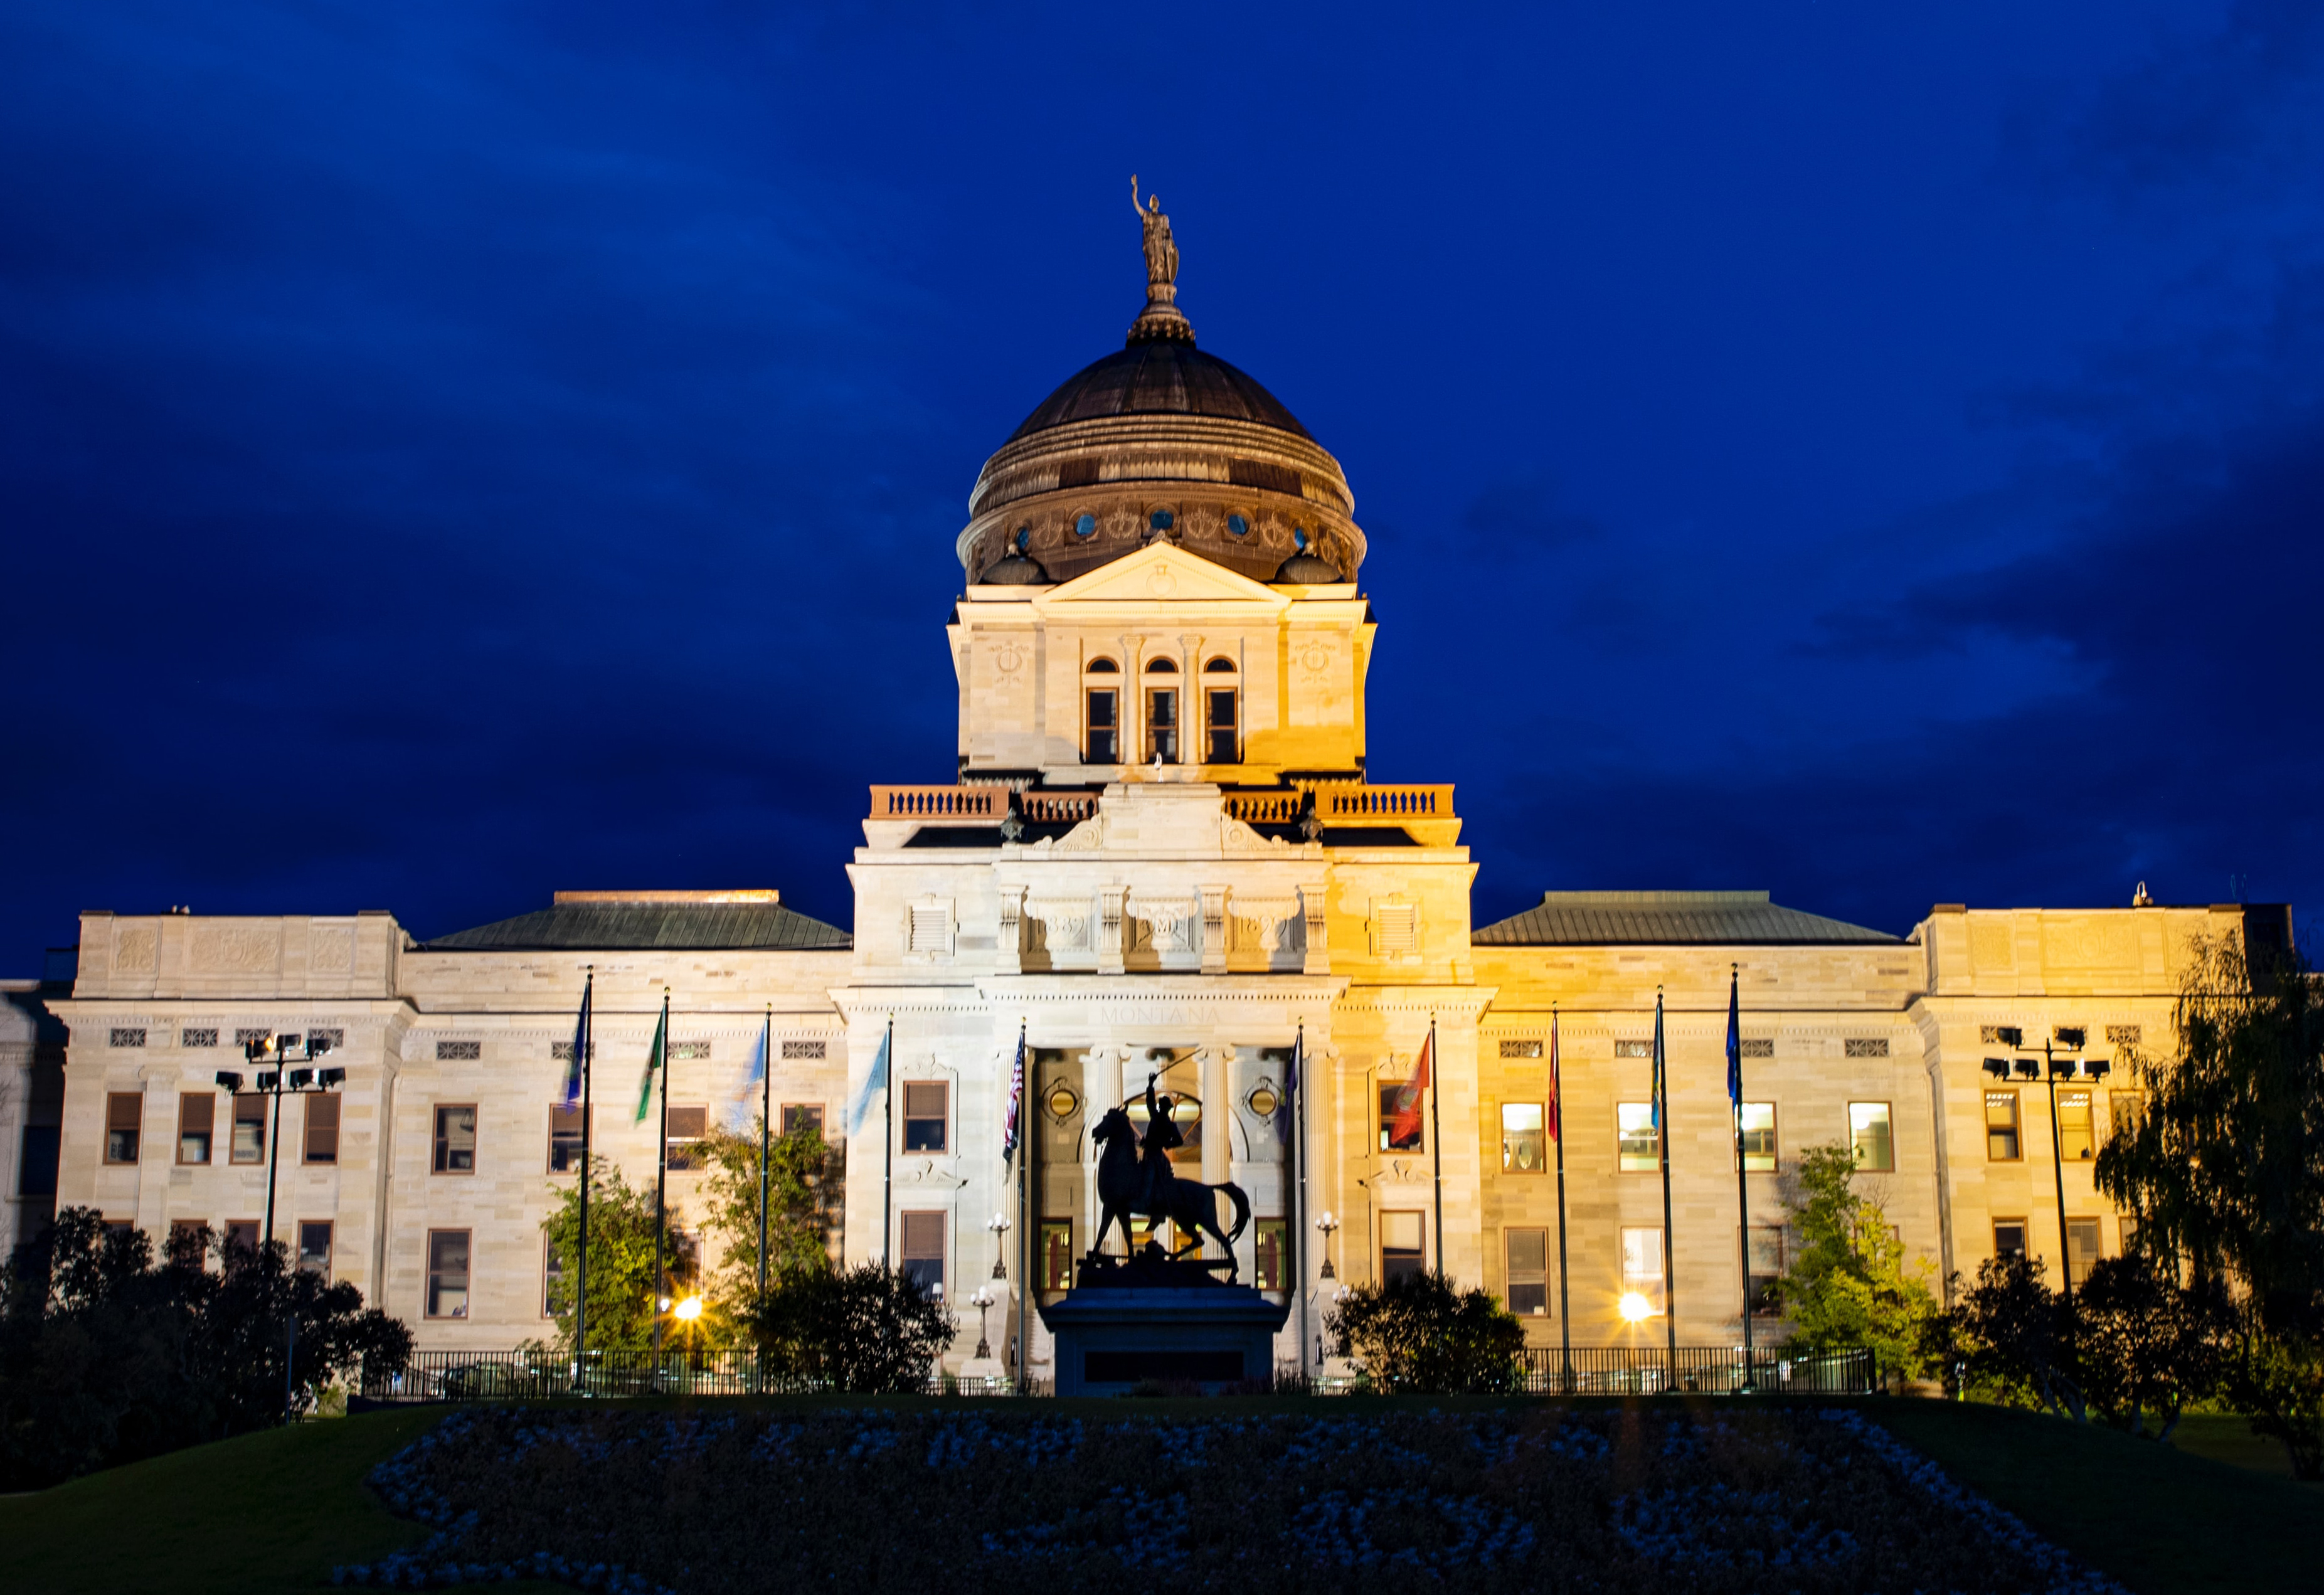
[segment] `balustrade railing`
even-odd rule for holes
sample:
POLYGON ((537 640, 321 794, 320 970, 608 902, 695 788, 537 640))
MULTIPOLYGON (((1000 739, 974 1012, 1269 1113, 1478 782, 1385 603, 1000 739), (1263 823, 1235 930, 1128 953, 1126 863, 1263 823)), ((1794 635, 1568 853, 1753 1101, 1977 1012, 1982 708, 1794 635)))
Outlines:
POLYGON ((1047 793, 1028 789, 1019 796, 1020 813, 1026 821, 1036 824, 1077 824, 1094 816, 1099 808, 1099 798, 1095 793, 1047 793))
POLYGON ((1358 785, 1317 787, 1316 809, 1326 823, 1365 818, 1451 818, 1454 813, 1452 784, 1434 785, 1358 785))
POLYGON ((1228 792, 1223 798, 1225 811, 1231 817, 1247 824, 1286 824, 1296 820, 1305 807, 1304 793, 1286 791, 1228 792))
POLYGON ((1010 793, 1004 786, 875 785, 871 788, 871 819, 919 819, 988 821, 996 823, 1007 814, 1010 793))

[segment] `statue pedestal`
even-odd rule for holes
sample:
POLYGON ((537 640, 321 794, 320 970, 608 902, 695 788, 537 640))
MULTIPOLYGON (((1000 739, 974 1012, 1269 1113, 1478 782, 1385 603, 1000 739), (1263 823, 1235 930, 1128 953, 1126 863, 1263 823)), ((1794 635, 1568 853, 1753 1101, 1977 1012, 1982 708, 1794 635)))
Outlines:
POLYGON ((1082 1285, 1038 1310, 1055 1341, 1056 1394, 1061 1397, 1122 1395, 1145 1382, 1200 1385, 1207 1393, 1245 1382, 1271 1380, 1273 1373, 1273 1341, 1286 1319, 1289 1306, 1248 1287, 1207 1281, 1200 1286, 1082 1285))

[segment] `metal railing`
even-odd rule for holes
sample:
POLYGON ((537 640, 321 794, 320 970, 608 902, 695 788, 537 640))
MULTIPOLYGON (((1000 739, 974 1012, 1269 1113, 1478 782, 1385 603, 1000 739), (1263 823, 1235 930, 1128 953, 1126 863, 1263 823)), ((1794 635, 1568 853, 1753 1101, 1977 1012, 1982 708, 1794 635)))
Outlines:
POLYGON ((1555 1348, 1529 1348, 1524 1352, 1521 1388, 1530 1393, 1595 1395, 1650 1395, 1666 1393, 1737 1394, 1748 1385, 1756 1394, 1833 1396, 1870 1394, 1877 1388, 1877 1369, 1872 1353, 1866 1349, 1799 1358, 1777 1351, 1754 1351, 1748 1381, 1741 1347, 1682 1347, 1673 1355, 1668 1350, 1631 1347, 1575 1347, 1569 1355, 1555 1348))

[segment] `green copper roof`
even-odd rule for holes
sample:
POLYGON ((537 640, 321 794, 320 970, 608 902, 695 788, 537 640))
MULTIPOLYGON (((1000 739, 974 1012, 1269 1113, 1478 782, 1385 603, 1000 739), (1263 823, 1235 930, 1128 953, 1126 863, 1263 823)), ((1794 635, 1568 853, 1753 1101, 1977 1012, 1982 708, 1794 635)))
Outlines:
POLYGON ((1748 945, 1895 944, 1901 939, 1883 932, 1772 904, 1766 891, 1552 891, 1535 908, 1473 932, 1471 941, 1478 945, 1748 945))
POLYGON ((849 933, 773 903, 715 903, 639 900, 567 903, 423 942, 422 950, 844 950, 853 945, 849 933))

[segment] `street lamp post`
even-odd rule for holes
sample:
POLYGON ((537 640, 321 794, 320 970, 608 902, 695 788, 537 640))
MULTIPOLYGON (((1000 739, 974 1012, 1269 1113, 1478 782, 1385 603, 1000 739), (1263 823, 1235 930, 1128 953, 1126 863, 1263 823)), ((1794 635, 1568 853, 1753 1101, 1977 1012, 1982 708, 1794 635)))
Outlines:
POLYGON ((1331 1237, 1341 1223, 1328 1208, 1314 1221, 1314 1226, 1323 1238, 1323 1255, 1319 1275, 1320 1280, 1333 1280, 1336 1277, 1330 1251, 1331 1237))
POLYGON ((1005 1235, 1011 1227, 1011 1222, 1005 1212, 997 1212, 984 1227, 995 1236, 995 1258, 991 1278, 998 1280, 1006 1278, 1005 1263, 1005 1235))
POLYGON ((973 1355, 976 1360, 982 1360, 991 1359, 987 1322, 987 1309, 999 1298, 993 1295, 988 1286, 981 1286, 969 1299, 970 1304, 977 1307, 980 1320, 980 1337, 973 1355))
MULTIPOLYGON (((333 1045, 329 1037, 312 1033, 302 1037, 269 1034, 244 1043, 244 1060, 254 1067, 256 1092, 272 1096, 272 1123, 269 1131, 267 1195, 262 1246, 273 1240, 277 1176, 281 1142, 281 1108, 282 1095, 328 1092, 344 1084, 346 1071, 342 1067, 285 1069, 290 1063, 311 1064, 328 1054, 333 1045), (271 1058, 276 1066, 267 1070, 256 1066, 271 1058)), ((214 1082, 231 1094, 240 1094, 244 1083, 242 1074, 233 1071, 217 1071, 214 1082)))
MULTIPOLYGON (((2053 1184, 2061 1241, 2061 1288, 2070 1326, 2073 1312, 2070 1239, 2063 1189, 2061 1130, 2057 1104, 2057 1085, 2060 1078, 2098 1080, 2110 1073, 2107 1060, 2057 1056, 2060 1050, 2080 1055, 2087 1043, 2087 1031, 2081 1028, 2058 1027, 2044 1042, 2042 1065, 2026 1056, 2015 1061, 2015 1076, 2030 1081, 2039 1069, 2046 1084, 2052 1139, 2053 1184)), ((1984 1071, 1997 1079, 2009 1078, 2013 1068, 2008 1059, 1986 1058, 1984 1071)), ((2013 1047, 2024 1046, 2022 1029, 2004 1027, 1997 1030, 1996 1038, 2013 1047)))

